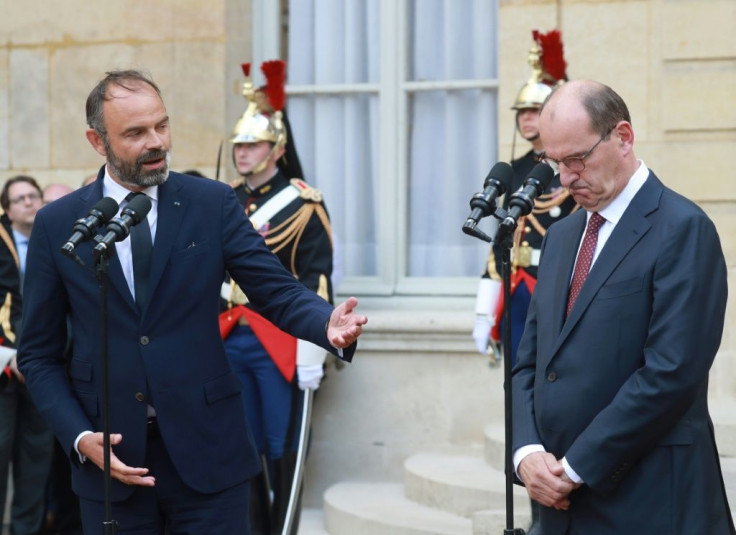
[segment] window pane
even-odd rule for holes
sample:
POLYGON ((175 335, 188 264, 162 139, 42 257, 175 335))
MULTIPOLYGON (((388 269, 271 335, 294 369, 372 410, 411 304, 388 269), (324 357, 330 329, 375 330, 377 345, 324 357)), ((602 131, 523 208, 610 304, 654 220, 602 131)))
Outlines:
POLYGON ((409 22, 409 41, 407 45, 410 52, 409 79, 426 81, 468 79, 497 78, 497 0, 414 0, 410 3, 409 22))
MULTIPOLYGON (((332 95, 317 94, 293 95, 289 97, 288 106, 293 130, 306 180, 322 191, 337 240, 343 274, 347 276, 373 276, 377 274, 378 250, 376 225, 379 220, 377 200, 378 138, 378 95, 358 92, 332 95)), ((358 0, 347 2, 340 0, 301 0, 289 2, 289 52, 288 85, 323 86, 327 85, 379 83, 379 0, 358 0)))
POLYGON ((376 96, 358 94, 334 96, 294 96, 289 99, 289 112, 292 117, 299 117, 298 121, 292 120, 292 126, 306 180, 323 192, 335 235, 338 240, 344 274, 352 276, 376 276, 377 249, 375 224, 379 216, 375 200, 377 195, 374 177, 376 173, 378 108, 376 96))
MULTIPOLYGON (((488 245, 462 233, 461 228, 469 213, 469 201, 472 195, 481 189, 485 176, 497 159, 497 93, 494 89, 481 89, 416 92, 409 96, 410 131, 409 138, 409 221, 407 277, 435 277, 478 276, 482 272, 488 252, 488 245)), ((496 27, 497 5, 495 1, 463 0, 413 0, 410 13, 409 78, 417 81, 496 80, 496 27)))
POLYGON ((415 94, 411 100, 412 129, 410 138, 409 207, 409 246, 408 275, 437 277, 458 276, 478 276, 482 273, 489 247, 485 242, 463 234, 461 228, 469 213, 469 201, 473 194, 482 189, 484 179, 495 160, 496 93, 488 91, 468 90, 464 91, 434 91, 415 94))

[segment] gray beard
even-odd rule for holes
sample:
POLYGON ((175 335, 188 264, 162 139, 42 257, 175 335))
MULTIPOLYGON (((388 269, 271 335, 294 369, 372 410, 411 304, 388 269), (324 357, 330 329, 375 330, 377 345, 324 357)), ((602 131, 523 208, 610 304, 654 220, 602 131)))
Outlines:
POLYGON ((171 151, 154 151, 146 153, 138 157, 134 163, 127 162, 117 157, 106 139, 104 142, 107 154, 107 162, 110 174, 116 177, 122 183, 144 188, 161 185, 167 180, 169 174, 169 170, 171 155, 171 151), (160 158, 165 156, 166 162, 163 168, 157 169, 150 171, 143 171, 142 166, 145 161, 152 159, 160 158))

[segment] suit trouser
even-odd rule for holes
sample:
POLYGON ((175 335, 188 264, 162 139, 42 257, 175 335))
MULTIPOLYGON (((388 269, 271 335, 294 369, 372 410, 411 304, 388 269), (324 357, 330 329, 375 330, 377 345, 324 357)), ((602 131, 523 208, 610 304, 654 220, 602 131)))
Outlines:
POLYGON ((43 524, 45 508, 45 490, 50 470, 53 451, 54 436, 38 412, 26 387, 13 378, 0 393, 0 507, 0 525, 2 525, 6 498, 9 467, 12 462, 13 494, 10 525, 13 535, 36 535, 43 524))
MULTIPOLYGON (((181 480, 158 433, 149 433, 145 466, 156 479, 155 487, 136 487, 131 496, 126 500, 112 503, 111 519, 117 523, 116 535, 184 535, 219 534, 246 535, 250 533, 248 508, 250 484, 249 480, 217 493, 205 494, 194 491, 181 480)), ((104 502, 80 498, 83 528, 85 535, 97 535, 102 533, 105 520, 104 502)), ((201 452, 204 459, 208 452, 201 452)))

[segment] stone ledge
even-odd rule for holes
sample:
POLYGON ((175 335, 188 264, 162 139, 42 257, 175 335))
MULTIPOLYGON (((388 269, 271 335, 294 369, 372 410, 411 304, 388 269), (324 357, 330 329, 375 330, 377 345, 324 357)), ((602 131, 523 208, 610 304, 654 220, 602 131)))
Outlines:
POLYGON ((419 535, 423 534, 466 535, 472 532, 472 522, 468 519, 412 502, 404 496, 401 484, 395 483, 364 483, 351 482, 336 484, 328 489, 324 494, 325 510, 325 524, 329 533, 336 534, 349 533, 359 535, 377 534, 386 535, 419 535))

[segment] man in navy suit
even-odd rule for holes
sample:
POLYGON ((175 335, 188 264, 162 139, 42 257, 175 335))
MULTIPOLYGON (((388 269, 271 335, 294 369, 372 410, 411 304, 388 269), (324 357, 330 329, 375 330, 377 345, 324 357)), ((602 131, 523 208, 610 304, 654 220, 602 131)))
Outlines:
POLYGON ((538 280, 513 374, 514 462, 518 476, 541 506, 541 530, 545 535, 734 533, 707 403, 708 374, 721 340, 727 296, 726 267, 717 232, 709 218, 695 204, 670 190, 633 154, 634 134, 626 103, 611 88, 592 81, 572 81, 554 91, 542 108, 540 130, 548 162, 559 167, 561 182, 584 209, 551 226, 542 248, 538 280))
POLYGON ((156 84, 138 71, 110 71, 91 92, 87 101, 88 141, 107 160, 94 183, 48 205, 39 212, 29 246, 25 294, 24 330, 19 349, 19 364, 38 408, 70 456, 74 490, 80 497, 85 532, 97 532, 105 522, 103 495, 103 426, 100 303, 92 241, 80 244, 75 250, 84 268, 60 253, 76 220, 87 215, 100 198, 111 197, 125 208, 130 191, 148 194, 153 205, 146 218, 153 244, 146 296, 139 289, 130 238, 115 243, 108 274, 109 421, 111 433, 112 517, 119 525, 117 533, 248 533, 248 481, 261 467, 246 422, 241 397, 241 383, 229 367, 220 337, 218 321, 220 287, 226 272, 242 287, 257 310, 283 330, 350 360, 366 317, 352 312, 358 301, 352 297, 335 309, 306 288, 284 269, 246 218, 231 186, 169 171, 170 145, 169 118, 156 84), (62 358, 68 316, 75 336, 73 354, 67 364, 62 358))

